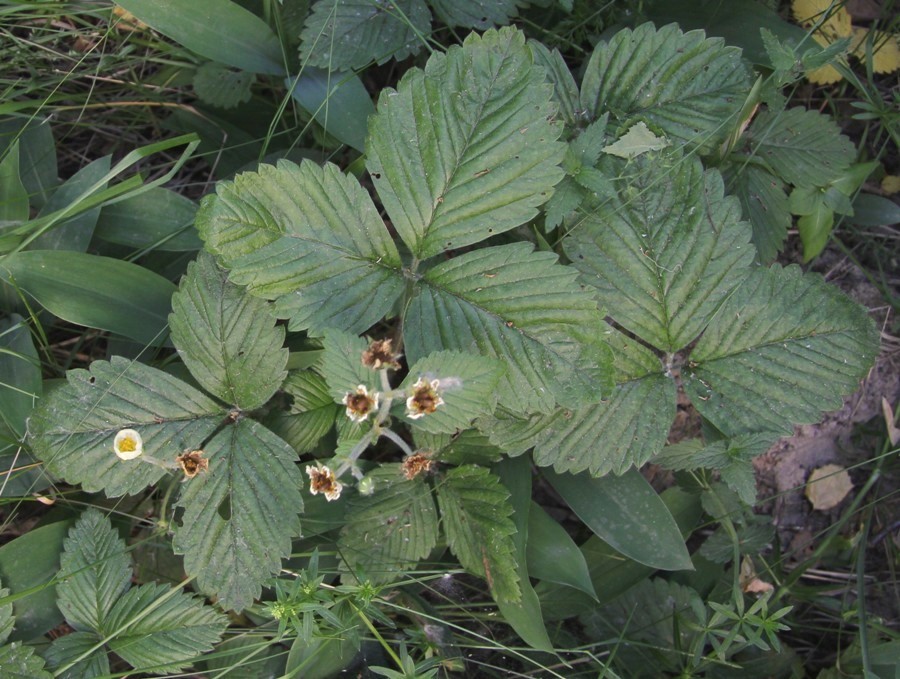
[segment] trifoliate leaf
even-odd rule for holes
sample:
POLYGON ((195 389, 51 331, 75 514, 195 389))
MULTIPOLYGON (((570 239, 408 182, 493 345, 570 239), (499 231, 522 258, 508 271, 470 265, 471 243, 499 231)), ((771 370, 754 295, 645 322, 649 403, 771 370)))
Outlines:
POLYGON ((523 224, 537 214, 537 207, 546 201, 564 172, 558 167, 566 147, 557 141, 563 126, 553 119, 554 108, 542 69, 535 67, 522 33, 510 28, 469 36, 463 45, 432 55, 424 70, 409 70, 395 90, 387 89, 381 93, 376 116, 370 120, 367 165, 375 187, 398 233, 416 257, 423 259, 448 250, 470 245, 523 224))
POLYGON ((373 61, 382 64, 393 58, 400 60, 419 51, 430 32, 431 13, 423 0, 375 0, 320 0, 314 4, 306 20, 301 37, 300 55, 304 63, 334 71, 363 68, 373 61))
POLYGON ((603 152, 622 158, 631 159, 650 151, 658 151, 670 146, 669 140, 664 137, 657 136, 642 122, 638 122, 629 128, 626 133, 613 143, 604 147, 603 152))
POLYGON ((54 639, 43 655, 48 668, 58 672, 64 667, 69 668, 56 675, 62 679, 92 679, 110 674, 110 667, 108 653, 103 644, 103 639, 94 632, 76 632, 54 639))
POLYGON ((52 675, 44 669, 44 660, 39 656, 35 654, 35 649, 31 646, 26 646, 19 642, 14 642, 8 645, 0 647, 0 666, 3 670, 4 679, 54 679, 52 675))
POLYGON ((723 433, 731 436, 746 432, 765 431, 792 433, 794 424, 818 422, 823 411, 839 408, 842 402, 841 395, 854 391, 878 352, 878 333, 864 310, 816 274, 803 274, 797 266, 755 270, 724 304, 692 352, 689 365, 682 374, 686 390, 698 411, 723 433))
POLYGON ((764 264, 770 264, 782 249, 791 221, 788 199, 781 180, 767 171, 755 165, 738 166, 732 165, 726 169, 726 185, 730 187, 729 192, 738 197, 741 204, 743 216, 752 225, 752 241, 756 248, 760 261, 764 264))
POLYGON ((494 26, 502 26, 510 23, 510 19, 518 14, 518 5, 526 4, 521 0, 494 0, 487 2, 483 0, 429 0, 438 18, 449 26, 455 26, 480 30, 484 30, 494 26))
POLYGON ((226 273, 218 268, 210 255, 201 252, 200 257, 189 265, 186 275, 172 300, 173 312, 168 318, 172 337, 182 359, 195 379, 206 389, 225 402, 247 411, 264 405, 285 379, 288 350, 283 347, 284 329, 275 325, 276 319, 264 301, 250 295, 243 289, 229 282, 226 273))
POLYGON ((340 553, 353 571, 378 583, 389 582, 405 572, 414 569, 419 560, 427 556, 437 544, 438 524, 432 492, 421 475, 409 481, 404 478, 399 464, 387 464, 367 476, 374 481, 374 491, 370 496, 358 495, 350 500, 346 515, 347 519, 338 542, 340 553))
POLYGON ((676 144, 701 149, 702 153, 712 152, 730 131, 729 121, 739 112, 751 83, 739 49, 725 46, 721 38, 707 38, 701 30, 684 33, 674 23, 658 29, 649 23, 632 30, 620 30, 608 41, 597 45, 586 68, 581 93, 582 107, 594 117, 608 110, 615 122, 624 129, 642 120, 661 131, 676 144))
POLYGON ((335 403, 341 403, 347 393, 353 391, 360 385, 364 385, 371 393, 382 389, 379 375, 376 370, 363 364, 363 354, 370 345, 367 341, 354 334, 333 329, 327 329, 324 334, 324 355, 322 363, 322 372, 328 384, 329 392, 335 403))
POLYGON ((470 572, 486 579, 495 599, 511 602, 519 601, 521 596, 518 580, 515 547, 512 536, 516 529, 511 518, 513 509, 509 501, 509 494, 500 481, 485 468, 471 465, 452 468, 437 486, 437 496, 448 544, 462 565, 470 572))
POLYGON ((755 256, 748 223, 740 221, 740 208, 735 198, 724 198, 722 177, 714 170, 704 171, 698 159, 656 154, 643 155, 631 161, 633 175, 617 194, 598 204, 564 240, 564 250, 576 268, 583 272, 583 280, 598 289, 601 301, 614 320, 655 347, 669 351, 679 350, 695 339, 723 301, 746 275, 746 268, 755 256))
POLYGON ((335 165, 318 166, 306 160, 298 166, 282 159, 276 167, 262 164, 257 172, 239 174, 233 182, 218 183, 216 195, 205 197, 197 216, 197 227, 208 248, 230 272, 229 279, 261 297, 278 301, 279 315, 291 318, 291 329, 334 327, 360 333, 387 314, 404 288, 399 254, 369 195, 353 177, 344 176, 335 165))
POLYGON ((499 403, 514 412, 550 411, 556 402, 571 407, 597 401, 610 382, 609 351, 599 334, 604 324, 594 297, 575 282, 576 273, 573 269, 557 264, 555 253, 533 252, 529 243, 517 243, 473 251, 437 265, 427 271, 415 289, 404 318, 404 334, 409 360, 414 362, 434 351, 445 349, 496 357, 506 366, 506 372, 498 386, 499 403))
POLYGON ((166 473, 164 468, 146 461, 147 457, 174 464, 175 457, 187 449, 195 449, 221 423, 226 413, 222 406, 187 384, 157 369, 114 356, 110 361, 94 361, 88 370, 78 369, 67 372, 67 385, 53 391, 41 401, 30 422, 33 449, 44 461, 50 472, 72 483, 80 483, 87 492, 103 491, 110 497, 136 493, 159 480, 166 473), (116 433, 125 428, 137 430, 143 442, 143 455, 127 461, 121 459, 113 452, 116 433))
POLYGON ((129 587, 132 571, 125 544, 103 514, 94 508, 84 512, 70 531, 64 543, 64 550, 60 558, 59 582, 57 586, 58 606, 69 625, 80 631, 99 631, 103 629, 104 621, 118 598, 129 587))
POLYGON ((474 419, 493 411, 498 397, 496 388, 503 371, 502 363, 486 357, 447 351, 433 353, 415 363, 398 389, 405 390, 405 395, 415 400, 416 384, 423 385, 418 388, 434 392, 442 402, 434 408, 434 412, 423 412, 416 409, 416 403, 406 406, 405 418, 414 428, 436 433, 453 433, 459 430, 468 429, 474 419))
POLYGON ((841 175, 855 159, 856 149, 850 140, 842 134, 832 119, 816 111, 798 107, 784 111, 774 112, 766 111, 760 112, 745 134, 749 142, 749 152, 766 162, 773 171, 786 182, 798 186, 824 186, 841 175))
POLYGON ((261 585, 280 568, 281 560, 290 553, 291 539, 300 534, 300 524, 297 514, 302 511, 302 498, 298 489, 305 482, 295 462, 296 454, 286 443, 252 420, 240 419, 217 434, 204 449, 204 456, 209 462, 209 469, 188 480, 177 504, 185 510, 175 534, 174 549, 185 556, 185 567, 188 573, 197 576, 197 583, 204 592, 217 595, 223 608, 238 610, 246 609, 261 592, 261 585))
POLYGON ((587 191, 582 187, 572 177, 567 176, 557 185, 553 194, 545 206, 545 213, 544 230, 548 232, 560 225, 567 216, 579 207, 587 195, 587 191))
POLYGON ((229 109, 249 101, 251 97, 251 87, 255 79, 255 75, 248 71, 233 69, 217 62, 206 62, 195 73, 193 83, 194 90, 203 101, 213 106, 224 109, 229 109))
POLYGON ((540 466, 553 466, 556 471, 576 473, 588 469, 593 476, 601 476, 611 471, 620 474, 634 465, 640 466, 656 453, 664 444, 675 415, 676 388, 673 380, 665 375, 660 360, 638 342, 612 330, 608 337, 619 371, 617 383, 610 396, 599 403, 572 410, 563 409, 547 415, 532 415, 526 419, 514 417, 507 413, 498 412, 494 419, 484 418, 478 425, 490 436, 490 441, 511 455, 519 455, 534 447, 534 462, 540 466))
POLYGON ((164 673, 173 672, 190 665, 196 657, 210 650, 219 641, 228 623, 227 617, 205 604, 201 598, 161 584, 146 584, 132 589, 119 599, 105 622, 104 631, 109 638, 110 649, 137 670, 164 673))

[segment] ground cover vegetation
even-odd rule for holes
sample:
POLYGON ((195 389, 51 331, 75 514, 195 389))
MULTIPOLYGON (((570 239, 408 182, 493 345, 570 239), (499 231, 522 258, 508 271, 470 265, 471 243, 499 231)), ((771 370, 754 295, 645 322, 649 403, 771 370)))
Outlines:
POLYGON ((579 0, 246 0, 1 2, 0 201, 0 645, 4 677, 183 676, 227 677, 435 676, 894 676, 900 666, 897 504, 897 221, 897 26, 891 2, 590 2, 579 0), (835 410, 843 447, 833 462, 790 477, 782 449, 835 410), (836 261, 863 286, 836 285, 836 261), (800 506, 803 540, 785 533, 800 506))

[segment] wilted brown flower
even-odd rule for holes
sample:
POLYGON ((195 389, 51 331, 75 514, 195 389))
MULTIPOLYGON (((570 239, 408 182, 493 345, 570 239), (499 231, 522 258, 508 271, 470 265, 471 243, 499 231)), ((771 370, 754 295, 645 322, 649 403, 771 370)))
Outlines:
POLYGON ((361 422, 367 419, 370 413, 377 410, 380 398, 380 394, 376 391, 374 395, 369 395, 368 388, 364 385, 358 385, 356 392, 347 392, 341 402, 346 406, 346 415, 352 420, 356 422, 361 422))
POLYGON ((336 478, 335 474, 326 465, 319 466, 309 465, 304 469, 310 478, 310 492, 314 495, 320 493, 324 494, 327 501, 337 500, 340 496, 343 486, 336 478))
POLYGON ((394 354, 391 348, 392 339, 385 339, 383 340, 374 340, 362 354, 362 361, 363 365, 377 370, 382 368, 396 370, 400 368, 400 364, 398 360, 399 356, 394 354))
POLYGON ((436 465, 435 461, 430 458, 429 454, 421 452, 417 452, 406 457, 401 465, 403 473, 406 479, 411 480, 423 473, 431 473, 434 469, 436 465))
POLYGON ((428 381, 420 377, 413 386, 413 394, 406 400, 407 415, 411 419, 417 419, 427 414, 434 413, 439 405, 445 404, 437 390, 440 384, 439 380, 428 381))
POLYGON ((204 458, 202 450, 187 451, 176 457, 176 461, 182 470, 186 478, 194 478, 198 473, 207 471, 209 466, 208 460, 204 458))

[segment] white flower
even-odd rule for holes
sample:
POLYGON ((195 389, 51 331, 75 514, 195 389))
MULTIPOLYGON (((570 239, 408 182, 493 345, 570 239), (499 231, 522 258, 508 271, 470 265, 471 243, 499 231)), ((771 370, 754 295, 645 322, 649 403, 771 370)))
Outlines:
POLYGON ((356 392, 347 392, 341 401, 346 407, 345 413, 353 422, 361 422, 367 419, 370 414, 378 409, 380 398, 380 393, 376 392, 370 396, 366 385, 358 385, 356 392))
POLYGON ((440 385, 440 381, 436 379, 430 382, 420 377, 413 386, 413 394, 406 400, 407 416, 411 419, 416 419, 435 412, 438 406, 443 405, 444 401, 437 390, 440 385))
POLYGON ((310 492, 315 495, 321 492, 328 502, 339 499, 343 486, 336 478, 335 474, 326 466, 323 465, 319 466, 309 465, 304 469, 310 478, 310 492))
POLYGON ((113 447, 116 455, 123 460, 130 460, 139 457, 143 452, 143 442, 140 433, 132 429, 122 429, 116 434, 113 447))

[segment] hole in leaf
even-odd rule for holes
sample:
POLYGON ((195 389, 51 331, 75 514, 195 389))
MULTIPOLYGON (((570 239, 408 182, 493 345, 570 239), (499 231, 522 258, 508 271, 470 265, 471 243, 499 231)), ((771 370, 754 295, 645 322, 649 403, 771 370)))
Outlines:
POLYGON ((219 505, 217 509, 218 514, 222 520, 226 521, 230 521, 231 517, 231 510, 230 497, 226 496, 219 505))

